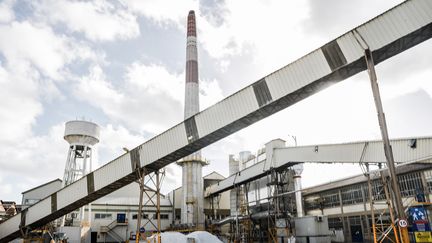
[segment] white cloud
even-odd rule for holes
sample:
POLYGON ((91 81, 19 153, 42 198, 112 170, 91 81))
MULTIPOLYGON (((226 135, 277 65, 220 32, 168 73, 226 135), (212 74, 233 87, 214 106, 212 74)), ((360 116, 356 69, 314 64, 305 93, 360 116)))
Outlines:
POLYGON ((131 132, 121 125, 115 126, 111 124, 107 124, 106 126, 101 127, 100 138, 100 143, 97 145, 98 149, 99 159, 100 157, 99 166, 106 163, 117 157, 125 152, 123 148, 130 150, 138 146, 143 143, 147 139, 144 137, 139 135, 133 134, 131 132))
POLYGON ((11 21, 15 19, 15 15, 12 8, 15 1, 13 0, 6 0, 0 3, 0 23, 6 23, 11 21))
POLYGON ((52 79, 57 80, 63 79, 64 73, 64 65, 69 63, 77 59, 95 59, 95 54, 89 48, 68 38, 63 35, 59 36, 54 33, 50 27, 43 25, 34 25, 27 21, 22 22, 13 22, 10 24, 0 26, 0 51, 5 57, 9 65, 13 66, 22 61, 30 62, 33 65, 44 75, 52 79))
MULTIPOLYGON (((155 134, 163 131, 182 120, 183 114, 182 104, 184 99, 184 73, 171 73, 163 66, 153 64, 147 65, 137 62, 135 62, 128 67, 122 83, 116 86, 106 77, 101 67, 96 66, 91 69, 89 75, 82 78, 76 86, 74 91, 77 97, 86 101, 90 104, 103 110, 110 118, 123 123, 133 130, 155 134)), ((215 102, 222 97, 221 90, 217 82, 213 80, 210 82, 203 82, 201 97, 205 106, 215 102)))
POLYGON ((145 65, 136 61, 135 63, 128 67, 126 75, 126 80, 130 85, 135 86, 143 90, 149 94, 154 95, 165 94, 178 101, 182 103, 184 99, 184 73, 174 74, 169 73, 165 67, 160 65, 145 65))
MULTIPOLYGON (((2 169, 0 172, 0 180, 4 180, 0 187, 3 199, 11 199, 21 201, 16 195, 16 190, 23 191, 44 183, 49 180, 57 178, 62 179, 64 171, 68 146, 67 142, 63 139, 64 129, 64 122, 51 127, 47 135, 36 136, 31 134, 25 138, 16 139, 16 141, 6 143, 1 141, 0 160, 0 166, 2 169), (19 184, 13 181, 14 176, 20 178, 19 184)), ((95 169, 124 153, 122 149, 124 147, 131 149, 139 145, 144 142, 146 138, 132 133, 122 126, 115 126, 108 124, 101 126, 101 134, 100 143, 95 145, 93 156, 93 169, 95 169)))
POLYGON ((0 131, 0 141, 15 144, 25 139, 32 137, 32 126, 35 125, 36 118, 43 113, 42 100, 51 101, 63 97, 53 80, 63 80, 68 71, 65 67, 66 64, 78 59, 91 59, 95 58, 95 54, 88 48, 83 45, 76 43, 64 36, 57 36, 50 27, 42 25, 36 26, 26 21, 22 22, 15 21, 9 24, 0 24, 0 54, 4 57, 5 61, 0 64, 0 82, 3 86, 0 90, 0 96, 3 100, 0 104, 0 124, 2 128, 0 131))
MULTIPOLYGON (((120 85, 115 87, 107 78, 99 66, 95 66, 90 70, 90 74, 82 78, 75 86, 74 92, 77 97, 100 109, 114 121, 124 123, 129 127, 142 132, 158 133, 166 129, 176 121, 179 121, 181 104, 177 99, 170 96, 162 91, 153 90, 149 91, 148 87, 138 85, 130 80, 126 81, 120 85)), ((140 77, 146 81, 157 77, 140 77)))
POLYGON ((180 27, 185 25, 181 22, 186 22, 186 17, 189 10, 194 10, 198 9, 198 1, 194 0, 177 1, 163 0, 149 0, 145 1, 137 0, 123 0, 129 7, 133 11, 154 20, 157 23, 161 25, 169 24, 173 24, 180 27))
POLYGON ((109 2, 100 0, 94 1, 83 1, 51 0, 45 0, 36 5, 39 17, 45 18, 46 17, 49 22, 54 24, 61 23, 66 25, 71 31, 84 33, 87 38, 94 41, 113 41, 119 39, 128 39, 136 37, 140 34, 139 27, 136 16, 129 12, 125 7, 120 4, 115 5, 109 2))
POLYGON ((298 44, 316 43, 315 40, 305 39, 301 34, 301 24, 308 16, 308 7, 307 2, 271 1, 246 0, 240 1, 226 1, 218 5, 216 10, 222 20, 216 23, 212 14, 202 13, 196 1, 191 1, 178 3, 170 1, 126 1, 131 9, 162 24, 173 24, 185 32, 187 14, 190 9, 194 9, 196 13, 198 33, 198 40, 211 57, 218 59, 219 64, 224 71, 229 65, 231 56, 254 52, 253 61, 259 68, 255 71, 267 72, 286 63, 288 59, 300 56, 304 51, 301 47, 289 48, 298 44), (175 4, 180 6, 171 6, 175 4))
POLYGON ((38 87, 37 83, 38 77, 38 73, 31 69, 29 64, 24 62, 25 63, 19 63, 9 68, 4 67, 0 65, 0 83, 2 88, 0 90, 0 97, 2 97, 2 101, 0 104, 0 128, 0 143, 8 144, 9 143, 25 140, 30 133, 31 135, 31 125, 34 124, 36 116, 41 114, 42 110, 42 107, 37 98, 38 94, 38 87))
POLYGON ((404 94, 411 93, 417 91, 421 89, 425 91, 432 97, 432 84, 431 80, 432 74, 432 69, 428 70, 422 70, 411 74, 409 80, 401 80, 400 82, 392 83, 385 83, 380 90, 382 95, 386 100, 395 98, 404 94))
POLYGON ((36 186, 56 178, 62 178, 66 159, 67 144, 63 139, 63 124, 59 124, 52 127, 47 135, 37 136, 28 136, 24 138, 16 138, 15 141, 5 142, 1 141, 0 160, 0 166, 2 169, 0 172, 0 178, 4 178, 4 186, 10 186, 14 189, 10 193, 2 191, 2 197, 14 200, 21 201, 16 192, 20 192, 36 186))
POLYGON ((306 1, 257 1, 259 0, 245 1, 226 1, 223 9, 228 9, 224 15, 224 20, 222 24, 216 26, 207 21, 205 15, 198 19, 197 25, 200 30, 198 38, 204 49, 213 57, 225 61, 220 63, 226 66, 231 56, 240 55, 247 53, 252 53, 250 62, 254 67, 254 73, 261 75, 269 73, 293 60, 311 50, 317 43, 317 39, 305 38, 302 32, 301 23, 308 18, 308 5, 306 1), (247 11, 244 10, 247 5, 247 11))
POLYGON ((11 194, 24 190, 58 177, 62 177, 65 162, 64 151, 66 144, 62 139, 63 133, 63 124, 47 128, 49 133, 45 135, 36 135, 33 129, 37 124, 37 118, 44 113, 44 101, 52 102, 57 99, 64 98, 58 86, 73 76, 68 69, 67 65, 77 61, 97 59, 96 54, 81 41, 72 39, 64 35, 54 33, 51 27, 44 24, 23 20, 20 22, 14 21, 4 24, 0 24, 0 52, 0 82, 1 86, 0 93, 1 100, 0 105, 0 146, 0 164, 1 170, 0 177, 5 178, 5 183, 9 183, 14 189, 11 194), (16 182, 16 178, 20 178, 20 182, 16 182))
POLYGON ((203 110, 207 108, 216 103, 224 98, 222 90, 219 84, 218 80, 214 79, 210 81, 206 80, 201 80, 199 86, 200 84, 200 110, 203 110))

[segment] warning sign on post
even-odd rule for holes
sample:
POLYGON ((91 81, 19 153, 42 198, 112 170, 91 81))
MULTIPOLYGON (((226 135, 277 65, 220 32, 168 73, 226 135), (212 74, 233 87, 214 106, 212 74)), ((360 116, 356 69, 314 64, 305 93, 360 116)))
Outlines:
POLYGON ((407 227, 408 225, 407 221, 403 219, 400 219, 399 222, 399 226, 403 228, 407 227))
POLYGON ((416 242, 432 242, 432 239, 431 232, 414 232, 415 236, 416 242))

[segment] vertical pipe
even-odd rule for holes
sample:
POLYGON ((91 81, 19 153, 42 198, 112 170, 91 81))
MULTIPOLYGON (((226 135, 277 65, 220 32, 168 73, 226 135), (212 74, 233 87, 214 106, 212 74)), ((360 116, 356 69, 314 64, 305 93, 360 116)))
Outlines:
MULTIPOLYGON (((88 146, 84 146, 83 153, 82 151, 83 158, 83 162, 82 167, 80 173, 82 174, 79 176, 84 177, 87 173, 87 159, 88 155, 87 154, 88 150, 88 146)), ((83 224, 83 222, 85 218, 85 206, 83 206, 80 210, 80 216, 81 226, 85 226, 83 224)))
POLYGON ((341 213, 342 218, 343 230, 344 238, 348 238, 348 236, 351 237, 347 234, 348 230, 347 224, 346 220, 343 207, 343 203, 341 190, 339 188, 338 193, 339 201, 341 213))
POLYGON ((160 209, 160 176, 159 172, 160 172, 159 170, 155 172, 156 174, 156 184, 157 202, 157 211, 156 209, 157 217, 157 229, 158 235, 160 234, 161 230, 161 226, 160 209))
POLYGON ((301 164, 297 164, 293 166, 294 173, 295 173, 293 177, 294 181, 295 193, 296 206, 297 212, 297 217, 302 217, 304 216, 304 212, 302 203, 302 199, 301 188, 302 190, 301 181, 301 174, 303 170, 303 165, 301 164))
MULTIPOLYGON (((91 227, 92 216, 91 203, 89 203, 88 206, 88 222, 91 227)), ((89 165, 89 173, 93 172, 92 171, 92 156, 93 150, 90 149, 89 152, 90 152, 89 165)))
POLYGON ((301 190, 302 189, 301 182, 301 176, 299 175, 295 175, 294 178, 295 194, 296 205, 297 213, 297 217, 303 217, 304 215, 302 203, 302 199, 301 190))
POLYGON ((374 202, 373 198, 372 187, 369 170, 369 165, 370 164, 366 163, 366 169, 368 173, 365 175, 367 176, 368 190, 370 205, 371 217, 372 223, 372 227, 373 237, 374 243, 377 243, 376 226, 375 222, 374 207, 374 202))

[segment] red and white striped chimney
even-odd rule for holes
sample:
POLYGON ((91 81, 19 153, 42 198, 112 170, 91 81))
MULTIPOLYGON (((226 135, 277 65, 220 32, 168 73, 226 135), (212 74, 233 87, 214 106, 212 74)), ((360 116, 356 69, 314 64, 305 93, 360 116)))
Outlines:
POLYGON ((187 21, 187 39, 186 62, 186 75, 185 79, 186 83, 185 88, 185 103, 184 118, 186 119, 194 115, 199 112, 199 91, 198 68, 197 41, 196 28, 196 24, 194 11, 190 10, 187 21))
MULTIPOLYGON (((201 151, 197 151, 178 162, 178 164, 182 166, 182 187, 183 193, 182 197, 181 218, 181 222, 184 224, 191 224, 202 230, 204 229, 204 198, 203 189, 202 166, 207 164, 201 157, 201 151)), ((184 118, 185 120, 193 116, 199 112, 199 89, 198 66, 197 43, 197 38, 195 16, 194 11, 190 11, 187 20, 187 38, 186 61, 185 94, 184 118)))

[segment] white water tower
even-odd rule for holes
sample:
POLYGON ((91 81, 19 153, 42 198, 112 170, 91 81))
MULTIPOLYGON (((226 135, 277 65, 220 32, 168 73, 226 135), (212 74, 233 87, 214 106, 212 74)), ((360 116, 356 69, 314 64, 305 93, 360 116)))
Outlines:
MULTIPOLYGON (((97 124, 91 122, 80 120, 66 122, 65 129, 64 139, 69 143, 69 147, 63 180, 63 187, 67 186, 81 178, 92 171, 92 158, 93 146, 99 142, 100 128, 97 124)), ((84 218, 84 211, 82 207, 80 214, 81 222, 84 218)), ((89 217, 88 221, 90 222, 91 218, 91 210, 89 204, 89 217)), ((64 219, 62 224, 64 225, 64 219)))

